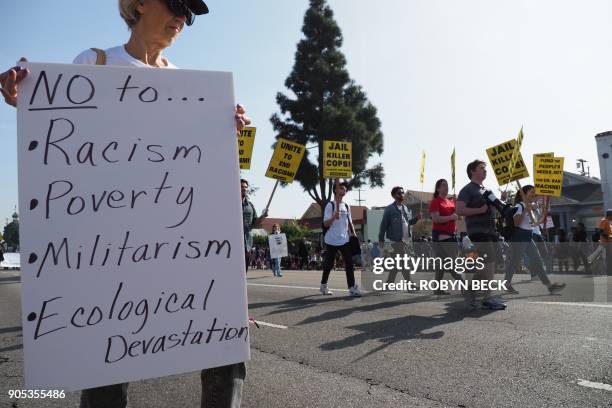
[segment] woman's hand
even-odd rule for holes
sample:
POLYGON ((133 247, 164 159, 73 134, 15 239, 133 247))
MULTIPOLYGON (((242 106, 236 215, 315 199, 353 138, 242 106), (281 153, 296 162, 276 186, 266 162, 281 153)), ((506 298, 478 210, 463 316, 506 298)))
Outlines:
MULTIPOLYGON (((18 84, 28 75, 28 70, 18 66, 10 69, 0 75, 0 91, 4 98, 6 103, 12 106, 17 107, 18 84)), ((27 61, 25 58, 21 58, 19 62, 23 62, 27 61)))
POLYGON ((236 122, 237 134, 239 136, 244 127, 250 125, 251 123, 251 119, 245 115, 246 112, 244 108, 241 104, 237 104, 235 111, 235 118, 236 122))

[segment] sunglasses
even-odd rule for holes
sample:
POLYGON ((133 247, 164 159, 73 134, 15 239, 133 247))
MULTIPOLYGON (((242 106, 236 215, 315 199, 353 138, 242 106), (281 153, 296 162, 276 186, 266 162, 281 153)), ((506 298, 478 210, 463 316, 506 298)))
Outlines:
POLYGON ((166 0, 166 4, 170 10, 175 16, 180 17, 184 16, 186 19, 185 23, 187 26, 191 26, 196 18, 193 13, 185 3, 183 0, 166 0))

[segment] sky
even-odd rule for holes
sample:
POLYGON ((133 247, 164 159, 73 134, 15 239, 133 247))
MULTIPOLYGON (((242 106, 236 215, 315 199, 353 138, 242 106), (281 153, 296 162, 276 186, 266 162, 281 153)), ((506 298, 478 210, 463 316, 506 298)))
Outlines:
MULTIPOLYGON (((432 191, 437 178, 450 178, 450 154, 455 147, 457 158, 457 189, 468 182, 464 166, 475 158, 486 159, 485 149, 515 137, 523 125, 525 137, 521 151, 530 170, 533 153, 552 152, 565 159, 565 170, 576 172, 576 159, 586 159, 592 176, 600 176, 594 135, 612 129, 612 51, 612 3, 606 0, 511 0, 377 0, 327 0, 344 35, 343 50, 350 75, 363 88, 378 111, 384 135, 384 153, 370 162, 383 164, 386 175, 384 188, 363 188, 360 194, 366 206, 382 206, 391 202, 390 190, 395 184, 414 190, 432 191), (421 151, 427 154, 424 187, 418 182, 421 151)), ((258 211, 265 206, 275 181, 264 177, 275 135, 268 118, 279 109, 275 101, 276 92, 287 92, 283 84, 292 67, 308 0, 207 0, 211 13, 197 18, 193 27, 187 27, 165 55, 181 68, 234 72, 236 99, 245 106, 257 129, 252 168, 242 175, 258 188, 252 199, 258 211)), ((22 56, 37 62, 70 63, 77 54, 90 47, 107 48, 125 43, 130 35, 118 12, 116 1, 91 1, 73 0, 15 2, 2 14, 0 68, 4 72, 22 56)), ((11 107, 0 104, 0 224, 10 217, 18 200, 16 130, 16 111, 11 107)), ((270 217, 299 218, 312 201, 297 182, 277 192, 270 208, 270 217)), ((357 206, 358 191, 350 191, 346 201, 357 206)), ((492 172, 484 185, 497 188, 492 172)))

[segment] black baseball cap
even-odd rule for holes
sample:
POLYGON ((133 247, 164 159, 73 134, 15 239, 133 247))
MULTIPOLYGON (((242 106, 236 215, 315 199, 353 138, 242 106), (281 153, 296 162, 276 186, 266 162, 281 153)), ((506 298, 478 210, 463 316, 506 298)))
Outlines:
POLYGON ((190 10, 196 15, 208 14, 209 10, 207 6, 204 1, 200 0, 185 0, 190 10))

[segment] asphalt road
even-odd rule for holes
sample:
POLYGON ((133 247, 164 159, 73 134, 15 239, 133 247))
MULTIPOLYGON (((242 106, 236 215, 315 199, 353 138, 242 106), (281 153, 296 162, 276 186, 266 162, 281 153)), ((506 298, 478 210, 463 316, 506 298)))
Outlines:
MULTIPOLYGON (((318 295, 319 271, 288 271, 283 278, 273 278, 270 271, 251 271, 248 276, 250 313, 261 323, 259 328, 252 327, 251 346, 252 354, 243 396, 243 407, 263 408, 294 407, 612 407, 612 285, 612 279, 601 278, 595 283, 589 276, 557 275, 552 279, 569 284, 563 295, 549 296, 541 283, 525 280, 525 274, 515 277, 515 287, 521 294, 505 297, 509 308, 504 311, 469 311, 458 293, 452 296, 433 296, 428 291, 411 294, 400 292, 370 293, 359 299, 349 298, 343 272, 333 272, 330 283, 334 296, 318 295)), ((78 407, 78 393, 67 393, 63 400, 17 400, 8 398, 8 389, 22 389, 22 342, 19 316, 20 280, 18 271, 0 271, 0 407, 78 407)), ((130 407, 199 407, 200 387, 198 373, 135 382, 130 385, 130 407)))

